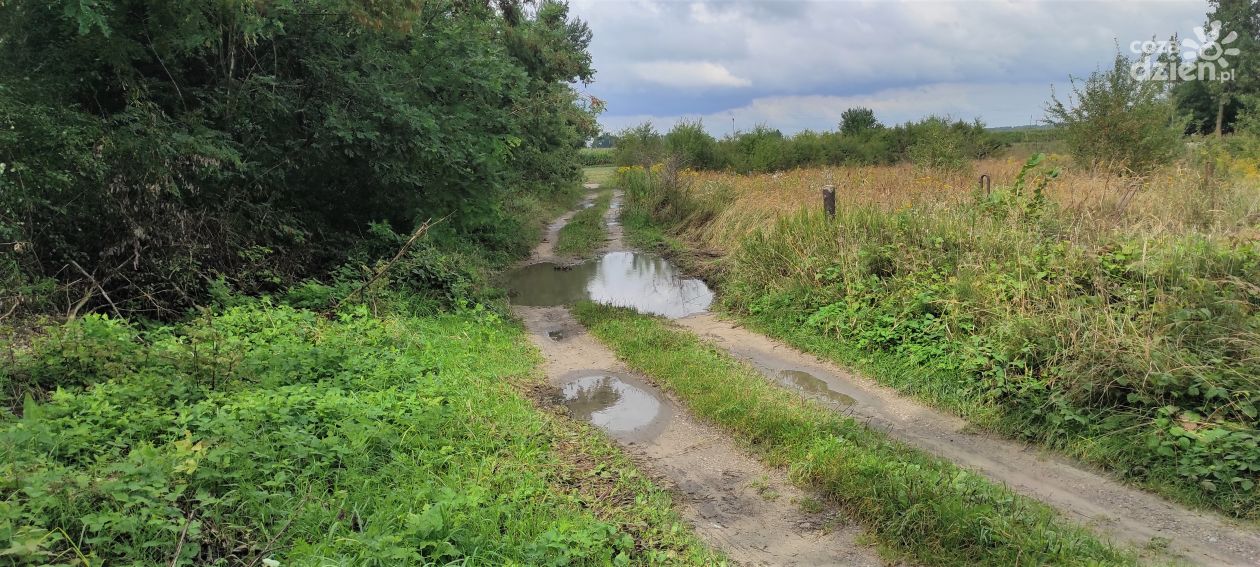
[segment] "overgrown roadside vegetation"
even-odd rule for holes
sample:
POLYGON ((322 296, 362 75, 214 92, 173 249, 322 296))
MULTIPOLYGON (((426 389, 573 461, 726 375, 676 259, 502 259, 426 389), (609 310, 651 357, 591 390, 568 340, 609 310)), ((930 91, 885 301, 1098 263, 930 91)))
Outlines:
POLYGON ((81 314, 94 310, 173 322, 223 289, 245 294, 276 293, 306 279, 324 280, 342 268, 358 272, 361 247, 386 231, 406 236, 425 219, 446 218, 426 239, 442 248, 447 241, 470 243, 468 257, 520 257, 536 233, 528 213, 570 191, 580 181, 579 146, 595 132, 599 101, 579 94, 570 84, 591 82, 590 29, 562 3, 328 0, 315 7, 304 0, 235 4, 165 0, 56 0, 0 3, 0 294, 0 312, 81 314))
POLYGON ((677 562, 704 563, 710 559, 670 510, 669 498, 639 475, 620 453, 582 426, 538 412, 517 390, 535 385, 537 356, 516 327, 489 310, 472 309, 421 318, 406 312, 407 301, 389 303, 390 310, 373 317, 364 306, 349 308, 332 318, 311 311, 254 300, 177 325, 145 329, 96 315, 51 330, 5 367, 5 380, 62 385, 46 403, 4 399, 15 414, 0 429, 0 535, 6 560, 27 563, 257 564, 264 559, 290 564, 333 563, 602 564, 677 562))
POLYGON ((795 480, 818 489, 866 526, 877 539, 894 551, 928 565, 1132 564, 1133 558, 1100 542, 1086 531, 1062 521, 1048 507, 991 484, 983 478, 897 443, 819 404, 768 382, 754 369, 662 320, 628 310, 585 302, 575 308, 576 317, 631 366, 679 397, 694 413, 721 426, 771 464, 787 467, 795 480))
POLYGON ((611 188, 605 188, 596 195, 590 207, 583 208, 576 212, 567 224, 560 229, 554 251, 559 254, 582 257, 592 253, 604 245, 607 235, 604 219, 610 205, 612 193, 611 188))
POLYGON ((0 543, 0 564, 151 565, 718 564, 671 511, 669 500, 593 429, 557 417, 532 395, 540 386, 536 352, 507 312, 488 275, 528 252, 544 225, 580 197, 579 146, 594 130, 601 103, 570 86, 591 81, 590 29, 561 2, 411 0, 235 3, 152 0, 0 2, 0 543))
POLYGON ((1260 281, 1260 187, 1244 159, 1225 148, 1215 158, 1216 174, 1162 171, 1142 180, 1047 166, 1041 158, 999 171, 992 195, 971 190, 967 178, 911 169, 803 170, 772 178, 628 168, 621 175, 629 215, 650 219, 658 230, 691 246, 728 254, 709 275, 719 286, 724 307, 762 330, 799 347, 866 371, 873 378, 956 412, 978 424, 1064 450, 1182 502, 1211 507, 1240 518, 1257 520, 1260 468, 1257 427, 1260 294, 1251 282, 1260 281), (841 180, 837 218, 828 221, 819 211, 818 187, 827 179, 841 180))

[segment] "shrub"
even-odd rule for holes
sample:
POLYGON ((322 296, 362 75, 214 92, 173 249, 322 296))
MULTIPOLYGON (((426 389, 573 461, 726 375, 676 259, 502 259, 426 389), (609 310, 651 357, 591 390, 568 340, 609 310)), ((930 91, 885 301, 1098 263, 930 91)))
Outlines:
POLYGON ((715 139, 705 131, 702 122, 698 120, 693 122, 682 120, 675 125, 664 137, 664 145, 667 152, 678 159, 680 167, 686 168, 709 169, 717 166, 715 151, 716 143, 715 139))
POLYGON ((916 165, 922 168, 949 171, 960 171, 969 168, 971 156, 966 153, 966 139, 962 132, 951 128, 947 120, 932 116, 918 125, 916 137, 908 150, 910 160, 916 165))
POLYGON ((646 122, 637 126, 625 129, 617 135, 617 144, 614 150, 614 158, 617 165, 622 166, 648 166, 661 160, 665 155, 665 148, 663 139, 650 122, 646 122))
MULTIPOLYGON (((595 129, 593 104, 580 103, 570 82, 590 80, 589 29, 557 1, 525 11, 514 1, 478 6, 458 2, 395 0, 380 2, 330 1, 312 18, 306 2, 243 3, 99 0, 91 2, 7 2, 0 4, 0 206, 0 243, 24 242, 26 284, 53 277, 70 289, 71 303, 89 295, 87 310, 106 306, 171 320, 207 297, 209 283, 219 279, 244 292, 275 292, 299 280, 324 277, 346 260, 345 250, 374 221, 407 232, 424 218, 449 216, 447 224, 497 252, 517 245, 520 235, 501 209, 519 190, 549 196, 578 181, 577 147, 595 129)), ((7 285, 12 264, 3 258, 0 273, 7 285)))
POLYGON ((1177 117, 1176 106, 1161 82, 1139 80, 1131 75, 1132 61, 1118 52, 1110 69, 1093 73, 1083 81, 1072 80, 1072 96, 1065 102, 1054 95, 1046 110, 1047 120, 1064 131, 1066 142, 1073 156, 1084 165, 1142 175, 1170 162, 1179 153, 1185 121, 1177 117))

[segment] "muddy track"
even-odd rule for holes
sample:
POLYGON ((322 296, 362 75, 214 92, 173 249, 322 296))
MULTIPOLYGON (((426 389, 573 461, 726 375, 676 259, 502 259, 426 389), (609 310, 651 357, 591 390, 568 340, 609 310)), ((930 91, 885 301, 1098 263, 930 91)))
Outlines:
POLYGON ((650 421, 630 431, 609 432, 644 472, 673 494, 683 517, 706 543, 721 551, 738 564, 755 565, 883 565, 875 551, 855 541, 861 531, 832 511, 806 512, 801 508, 808 495, 788 482, 780 471, 766 466, 746 454, 723 433, 691 416, 687 410, 654 387, 650 381, 628 370, 607 347, 589 335, 564 307, 515 307, 515 311, 524 321, 533 342, 544 353, 546 374, 557 389, 589 376, 612 376, 660 403, 650 421), (564 337, 556 341, 549 336, 556 332, 564 337))
MULTIPOLYGON (((1205 565, 1260 566, 1260 532, 1213 513, 1190 510, 1119 482, 1080 463, 1011 440, 973 431, 963 419, 932 408, 784 344, 707 313, 683 318, 676 323, 749 363, 775 382, 830 399, 833 407, 909 444, 973 470, 1020 493, 1051 505, 1069 518, 1090 527, 1118 543, 1131 545, 1139 551, 1162 547, 1161 541, 1168 540, 1166 552, 1172 559, 1205 565), (800 381, 801 372, 809 382, 800 381)), ((1147 559, 1164 560, 1169 557, 1151 557, 1147 559)))
MULTIPOLYGON (((627 430, 609 429, 609 433, 648 475, 673 493, 681 515, 705 542, 726 554, 734 563, 750 565, 884 565, 872 547, 857 542, 861 532, 833 510, 802 507, 804 502, 818 502, 788 482, 781 471, 764 465, 737 447, 726 434, 694 418, 686 409, 641 376, 629 371, 607 347, 590 336, 565 307, 538 307, 514 306, 513 311, 523 320, 531 339, 545 357, 545 372, 558 392, 600 375, 650 402, 644 421, 627 430)), ((528 263, 561 261, 552 251, 556 235, 572 212, 550 225, 547 239, 536 248, 528 263)), ((621 195, 616 191, 608 214, 609 234, 608 250, 624 250, 620 227, 616 222, 621 195)))

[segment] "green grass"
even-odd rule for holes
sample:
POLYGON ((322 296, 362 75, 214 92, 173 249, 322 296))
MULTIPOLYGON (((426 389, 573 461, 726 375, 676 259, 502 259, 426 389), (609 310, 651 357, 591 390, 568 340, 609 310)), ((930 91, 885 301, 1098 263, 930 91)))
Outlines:
POLYGON ((605 166, 588 166, 583 168, 584 177, 586 182, 593 183, 597 183, 605 186, 613 182, 615 177, 616 167, 611 165, 605 166))
POLYGON ((559 232, 555 248, 557 254, 580 256, 588 255, 599 249, 605 244, 607 236, 604 216, 608 209, 611 199, 611 190, 605 189, 600 192, 594 200, 593 206, 579 210, 559 232))
POLYGON ((385 565, 426 564, 712 564, 720 559, 701 546, 671 510, 669 497, 636 471, 629 461, 593 430, 539 410, 521 392, 538 386, 537 353, 519 329, 492 312, 478 309, 426 318, 391 312, 375 317, 359 306, 331 318, 310 311, 251 301, 177 325, 146 330, 94 315, 54 329, 0 367, 5 379, 68 385, 39 402, 28 401, 17 413, 0 416, 0 562, 187 565, 219 562, 260 565, 265 558, 287 565, 324 564, 385 565))
POLYGON ((670 257, 685 253, 687 249, 681 241, 667 234, 657 225, 651 221, 650 217, 640 210, 629 209, 623 211, 621 215, 621 221, 625 231, 625 237, 628 243, 634 247, 644 250, 652 250, 670 257))
POLYGON ((774 385, 750 367, 663 320, 589 302, 576 306, 576 317, 633 368, 644 373, 678 397, 698 415, 722 427, 771 464, 788 467, 794 480, 816 489, 856 518, 885 546, 927 565, 1093 564, 1134 564, 1134 557, 1100 542, 1089 532, 1062 520, 1047 506, 1015 494, 980 477, 894 441, 812 401, 774 385))

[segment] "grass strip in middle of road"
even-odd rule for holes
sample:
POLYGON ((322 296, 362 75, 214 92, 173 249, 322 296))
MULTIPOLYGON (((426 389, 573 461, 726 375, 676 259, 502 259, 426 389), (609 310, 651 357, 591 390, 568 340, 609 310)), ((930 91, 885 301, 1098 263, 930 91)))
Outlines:
POLYGON ((606 189, 600 192, 590 207, 578 211, 564 227, 559 231, 555 248, 555 253, 578 256, 583 256, 591 254, 605 243, 607 234, 604 220, 604 216, 610 206, 611 198, 611 190, 606 189))
POLYGON ((1135 565, 1133 556, 1104 543, 1087 530, 1063 520, 1048 506, 1017 494, 949 462, 922 453, 801 396, 770 383, 753 368, 659 318, 637 314, 631 310, 583 302, 574 308, 577 318, 633 368, 645 374, 682 400, 694 413, 719 425, 772 465, 789 467, 793 480, 820 490, 860 522, 883 544, 922 563, 932 565, 1135 565))

